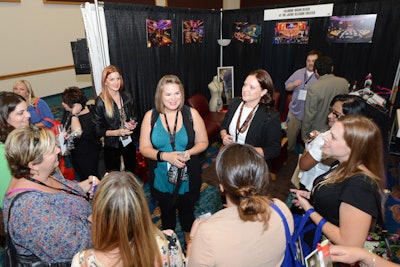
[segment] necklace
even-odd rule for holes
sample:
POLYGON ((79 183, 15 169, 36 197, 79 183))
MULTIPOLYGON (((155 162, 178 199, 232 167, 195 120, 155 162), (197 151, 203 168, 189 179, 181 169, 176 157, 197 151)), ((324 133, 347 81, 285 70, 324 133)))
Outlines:
POLYGON ((173 133, 171 133, 167 118, 166 114, 164 112, 164 116, 168 132, 172 149, 175 151, 175 139, 177 124, 179 110, 176 111, 176 112, 174 128, 173 133))
POLYGON ((243 133, 248 129, 250 120, 252 119, 254 112, 258 106, 258 104, 253 107, 253 108, 241 126, 240 127, 240 122, 243 109, 245 105, 245 102, 242 102, 242 106, 241 106, 239 115, 236 126, 236 131, 235 142, 237 142, 239 133, 243 133))
POLYGON ((87 200, 90 200, 87 197, 74 192, 73 191, 62 188, 59 188, 53 187, 42 182, 38 180, 31 177, 26 177, 24 178, 32 182, 39 184, 48 188, 49 188, 62 191, 68 194, 70 194, 84 198, 87 200))

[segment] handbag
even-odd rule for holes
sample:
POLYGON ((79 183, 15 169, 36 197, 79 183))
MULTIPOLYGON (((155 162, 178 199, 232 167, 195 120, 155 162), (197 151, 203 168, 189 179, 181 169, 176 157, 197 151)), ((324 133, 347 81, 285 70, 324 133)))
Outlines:
POLYGON ((5 267, 71 267, 71 261, 66 262, 52 263, 46 263, 41 260, 34 254, 30 255, 19 255, 13 243, 10 235, 8 230, 9 228, 9 221, 11 210, 15 201, 24 194, 31 191, 22 192, 15 196, 10 205, 8 213, 7 227, 6 238, 6 244, 4 254, 4 261, 5 267))
POLYGON ((314 211, 310 210, 303 215, 293 214, 294 224, 294 230, 291 236, 289 228, 286 218, 280 209, 272 201, 270 205, 280 216, 283 222, 285 228, 286 244, 285 254, 284 259, 281 266, 286 267, 304 267, 306 266, 304 258, 316 248, 317 244, 321 239, 322 235, 322 227, 327 221, 323 219, 316 225, 310 220, 309 216, 314 211), (311 248, 303 241, 304 235, 307 232, 311 231, 315 229, 313 244, 311 248))

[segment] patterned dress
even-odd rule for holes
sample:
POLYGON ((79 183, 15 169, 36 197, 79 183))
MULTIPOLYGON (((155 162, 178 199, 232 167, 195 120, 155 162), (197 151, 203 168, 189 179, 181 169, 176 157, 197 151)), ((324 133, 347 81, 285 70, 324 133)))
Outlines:
MULTIPOLYGON (((12 240, 17 250, 18 254, 25 255, 35 255, 43 261, 50 263, 70 261, 77 252, 91 247, 91 223, 87 220, 92 211, 90 203, 80 196, 86 195, 76 182, 70 181, 60 177, 54 179, 58 179, 65 188, 79 195, 69 194, 64 192, 56 193, 48 193, 31 189, 30 193, 25 193, 14 202, 10 215, 9 221, 7 225, 9 207, 15 195, 9 198, 4 198, 4 206, 3 213, 6 231, 8 229, 12 240)), ((24 189, 20 191, 28 191, 24 189)))
MULTIPOLYGON (((171 229, 163 231, 165 238, 164 238, 159 235, 156 236, 157 243, 159 247, 162 261, 162 266, 179 267, 185 267, 185 260, 178 237, 171 229)), ((71 267, 108 267, 99 262, 94 253, 94 249, 87 249, 89 250, 82 251, 76 254, 73 259, 71 267)))

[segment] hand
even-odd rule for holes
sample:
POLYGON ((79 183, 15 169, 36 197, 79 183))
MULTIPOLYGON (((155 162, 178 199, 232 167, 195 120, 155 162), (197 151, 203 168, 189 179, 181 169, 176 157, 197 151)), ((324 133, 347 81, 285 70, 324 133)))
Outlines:
POLYGON ((180 155, 184 160, 185 164, 188 160, 190 160, 191 155, 190 154, 188 150, 181 152, 180 155))
POLYGON ((82 110, 82 105, 79 103, 75 103, 72 108, 71 110, 71 114, 75 115, 79 114, 82 110))
POLYGON ((135 121, 136 122, 132 121, 129 121, 124 123, 124 127, 127 128, 127 129, 132 131, 137 127, 138 123, 135 121))
POLYGON ((371 257, 369 252, 366 250, 362 248, 357 247, 339 246, 335 245, 331 245, 329 246, 331 257, 333 262, 340 262, 350 264, 360 261, 363 261, 368 258, 371 257))
POLYGON ((163 152, 162 155, 163 160, 168 162, 172 165, 174 165, 178 167, 179 168, 184 168, 186 165, 186 160, 184 156, 185 155, 181 153, 183 152, 173 151, 171 152, 163 152))
POLYGON ((233 143, 233 137, 231 135, 227 134, 222 138, 222 140, 224 145, 228 145, 232 143, 233 143))
POLYGON ((72 110, 66 103, 62 102, 62 105, 65 110, 71 113, 72 110))
POLYGON ((122 136, 121 137, 130 135, 134 132, 133 131, 125 128, 124 128, 117 130, 118 132, 118 136, 122 136))
POLYGON ((311 194, 309 191, 294 189, 290 189, 290 192, 295 193, 296 195, 292 202, 297 207, 306 211, 312 207, 308 200, 310 199, 311 194))
POLYGON ((299 80, 295 80, 293 83, 294 87, 296 87, 300 85, 301 85, 302 81, 303 80, 297 79, 299 80))
POLYGON ((82 188, 85 193, 90 193, 90 190, 92 190, 94 185, 98 185, 100 182, 100 181, 97 176, 91 175, 87 179, 83 181, 78 183, 81 188, 82 188))

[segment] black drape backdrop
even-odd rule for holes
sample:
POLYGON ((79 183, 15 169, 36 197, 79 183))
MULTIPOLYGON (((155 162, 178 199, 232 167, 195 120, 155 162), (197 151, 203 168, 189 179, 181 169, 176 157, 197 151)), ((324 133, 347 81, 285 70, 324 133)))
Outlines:
MULTIPOLYGON (((207 85, 216 73, 216 69, 219 65, 219 46, 216 41, 219 37, 220 11, 171 8, 123 4, 105 3, 105 11, 111 63, 120 67, 123 74, 126 87, 134 96, 136 109, 141 119, 146 110, 153 106, 155 88, 158 81, 164 74, 175 74, 181 78, 185 87, 186 97, 201 92, 209 98, 210 94, 207 85), (146 19, 171 19, 173 27, 172 32, 173 43, 171 47, 146 48, 146 19), (182 20, 198 20, 204 20, 205 35, 203 44, 182 45, 182 20)), ((224 48, 224 66, 234 66, 235 95, 240 95, 242 83, 249 72, 260 67, 266 69, 273 77, 276 89, 285 95, 284 82, 294 70, 304 66, 307 52, 312 49, 318 49, 333 58, 335 63, 335 74, 346 78, 352 84, 356 79, 361 86, 369 72, 373 74, 373 86, 392 87, 400 56, 400 36, 399 32, 400 18, 400 0, 361 0, 355 1, 338 0, 334 1, 316 1, 317 4, 334 2, 333 16, 368 14, 378 14, 372 44, 347 44, 329 43, 325 40, 329 18, 310 18, 310 37, 308 45, 273 45, 272 41, 276 21, 263 21, 263 13, 266 8, 285 7, 280 5, 258 8, 223 11, 223 38, 230 38, 234 22, 242 21, 262 25, 261 44, 251 45, 232 40, 231 44, 224 48)))
POLYGON ((297 69, 305 66, 305 60, 307 52, 312 49, 318 49, 323 53, 332 57, 335 63, 334 74, 347 78, 350 84, 357 80, 359 86, 363 85, 367 73, 373 73, 373 87, 378 85, 392 88, 400 56, 400 36, 399 32, 400 18, 400 1, 396 0, 370 1, 360 0, 356 1, 343 0, 339 1, 319 1, 315 4, 334 3, 333 16, 369 14, 377 14, 377 18, 372 43, 354 44, 327 43, 326 38, 329 17, 307 19, 310 23, 310 32, 309 45, 277 45, 272 43, 276 21, 263 21, 263 10, 268 8, 285 7, 276 5, 263 8, 224 11, 223 29, 232 28, 232 24, 237 21, 245 21, 262 24, 262 39, 260 45, 251 45, 234 42, 224 50, 224 64, 235 66, 235 96, 240 92, 242 83, 246 75, 250 70, 261 67, 267 70, 273 77, 276 89, 285 96, 284 83, 289 76, 297 69))
POLYGON ((124 4, 104 3, 111 64, 118 66, 123 74, 125 86, 133 95, 135 108, 140 120, 146 111, 154 105, 154 94, 158 80, 165 74, 176 74, 184 84, 186 97, 198 92, 204 93, 209 99, 210 95, 207 85, 216 74, 219 63, 219 46, 216 41, 219 36, 220 15, 219 11, 205 10, 196 10, 124 4), (173 44, 169 47, 159 47, 147 48, 146 19, 158 20, 167 19, 172 20, 172 36, 173 44), (182 38, 182 20, 203 20, 205 34, 203 44, 195 44, 183 45, 182 38))

